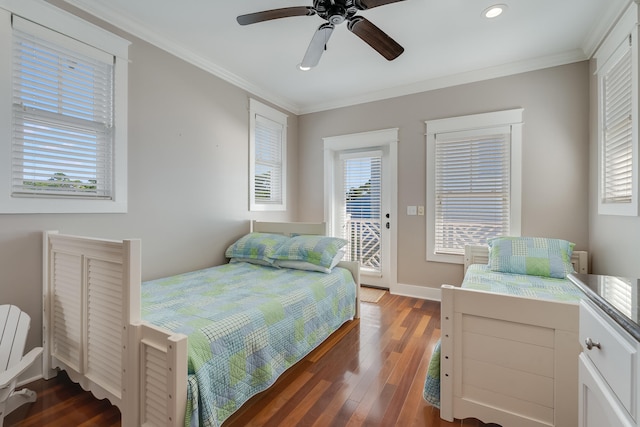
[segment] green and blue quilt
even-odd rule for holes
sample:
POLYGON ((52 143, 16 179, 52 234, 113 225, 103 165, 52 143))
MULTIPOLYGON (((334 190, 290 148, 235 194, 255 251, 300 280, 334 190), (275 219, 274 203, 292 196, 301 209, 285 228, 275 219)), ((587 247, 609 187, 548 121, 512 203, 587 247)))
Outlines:
MULTIPOLYGON (((502 294, 563 302, 578 302, 583 295, 582 291, 567 279, 563 279, 519 274, 503 273, 492 271, 488 265, 473 264, 468 269, 461 287, 471 289, 502 294)), ((423 396, 426 401, 436 407, 440 408, 440 340, 435 346, 431 357, 424 385, 423 396)))
POLYGON ((280 374, 304 357, 344 323, 355 316, 356 285, 347 269, 335 268, 329 274, 263 266, 242 262, 238 262, 142 283, 142 316, 145 321, 188 336, 188 394, 186 426, 218 426, 251 397, 272 385, 280 374))

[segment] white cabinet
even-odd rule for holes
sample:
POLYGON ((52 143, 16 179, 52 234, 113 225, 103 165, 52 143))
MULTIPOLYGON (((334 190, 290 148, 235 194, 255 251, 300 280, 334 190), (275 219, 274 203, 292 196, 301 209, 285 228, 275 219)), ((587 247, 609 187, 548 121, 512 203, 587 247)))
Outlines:
POLYGON ((582 300, 580 308, 580 337, 583 348, 579 363, 579 427, 601 427, 605 426, 616 427, 638 426, 638 356, 638 342, 601 310, 588 300, 582 300))

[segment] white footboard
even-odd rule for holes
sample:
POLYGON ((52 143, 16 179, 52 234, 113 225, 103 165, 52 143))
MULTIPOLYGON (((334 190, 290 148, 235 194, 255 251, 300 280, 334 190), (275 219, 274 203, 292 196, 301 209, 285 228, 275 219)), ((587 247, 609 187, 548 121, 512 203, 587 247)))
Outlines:
POLYGON ((441 417, 446 420, 461 419, 472 417, 506 426, 530 427, 553 426, 570 427, 578 425, 578 357, 580 350, 578 339, 578 305, 490 293, 443 285, 441 312, 441 417))
POLYGON ((145 323, 131 325, 130 332, 130 348, 136 350, 131 353, 131 366, 138 368, 131 373, 139 378, 135 395, 138 399, 133 399, 126 404, 130 406, 126 412, 137 414, 136 418, 127 423, 133 426, 184 426, 187 395, 187 336, 180 334, 173 334, 155 326, 145 323))
POLYGON ((43 374, 46 379, 56 376, 57 369, 65 370, 71 379, 101 399, 106 398, 121 410, 123 427, 134 427, 147 425, 178 426, 184 424, 187 383, 187 340, 185 336, 177 335, 140 322, 140 240, 113 241, 58 234, 54 232, 45 232, 43 246, 43 374))

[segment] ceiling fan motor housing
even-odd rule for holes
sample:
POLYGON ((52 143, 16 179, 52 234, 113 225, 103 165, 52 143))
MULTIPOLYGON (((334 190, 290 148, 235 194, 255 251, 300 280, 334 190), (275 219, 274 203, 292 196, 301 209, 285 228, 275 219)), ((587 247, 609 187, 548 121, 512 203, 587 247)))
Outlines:
POLYGON ((335 25, 341 24, 346 20, 351 18, 357 13, 358 9, 354 1, 352 0, 314 0, 314 8, 320 17, 335 25))

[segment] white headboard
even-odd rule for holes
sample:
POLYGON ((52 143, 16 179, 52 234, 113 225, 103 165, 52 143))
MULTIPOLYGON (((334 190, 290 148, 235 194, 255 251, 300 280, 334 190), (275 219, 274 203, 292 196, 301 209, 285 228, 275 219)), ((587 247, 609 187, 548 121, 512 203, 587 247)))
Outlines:
POLYGON ((289 236, 293 234, 318 235, 326 235, 326 222, 316 223, 292 222, 265 222, 252 220, 251 223, 251 232, 257 232, 283 234, 289 236))

